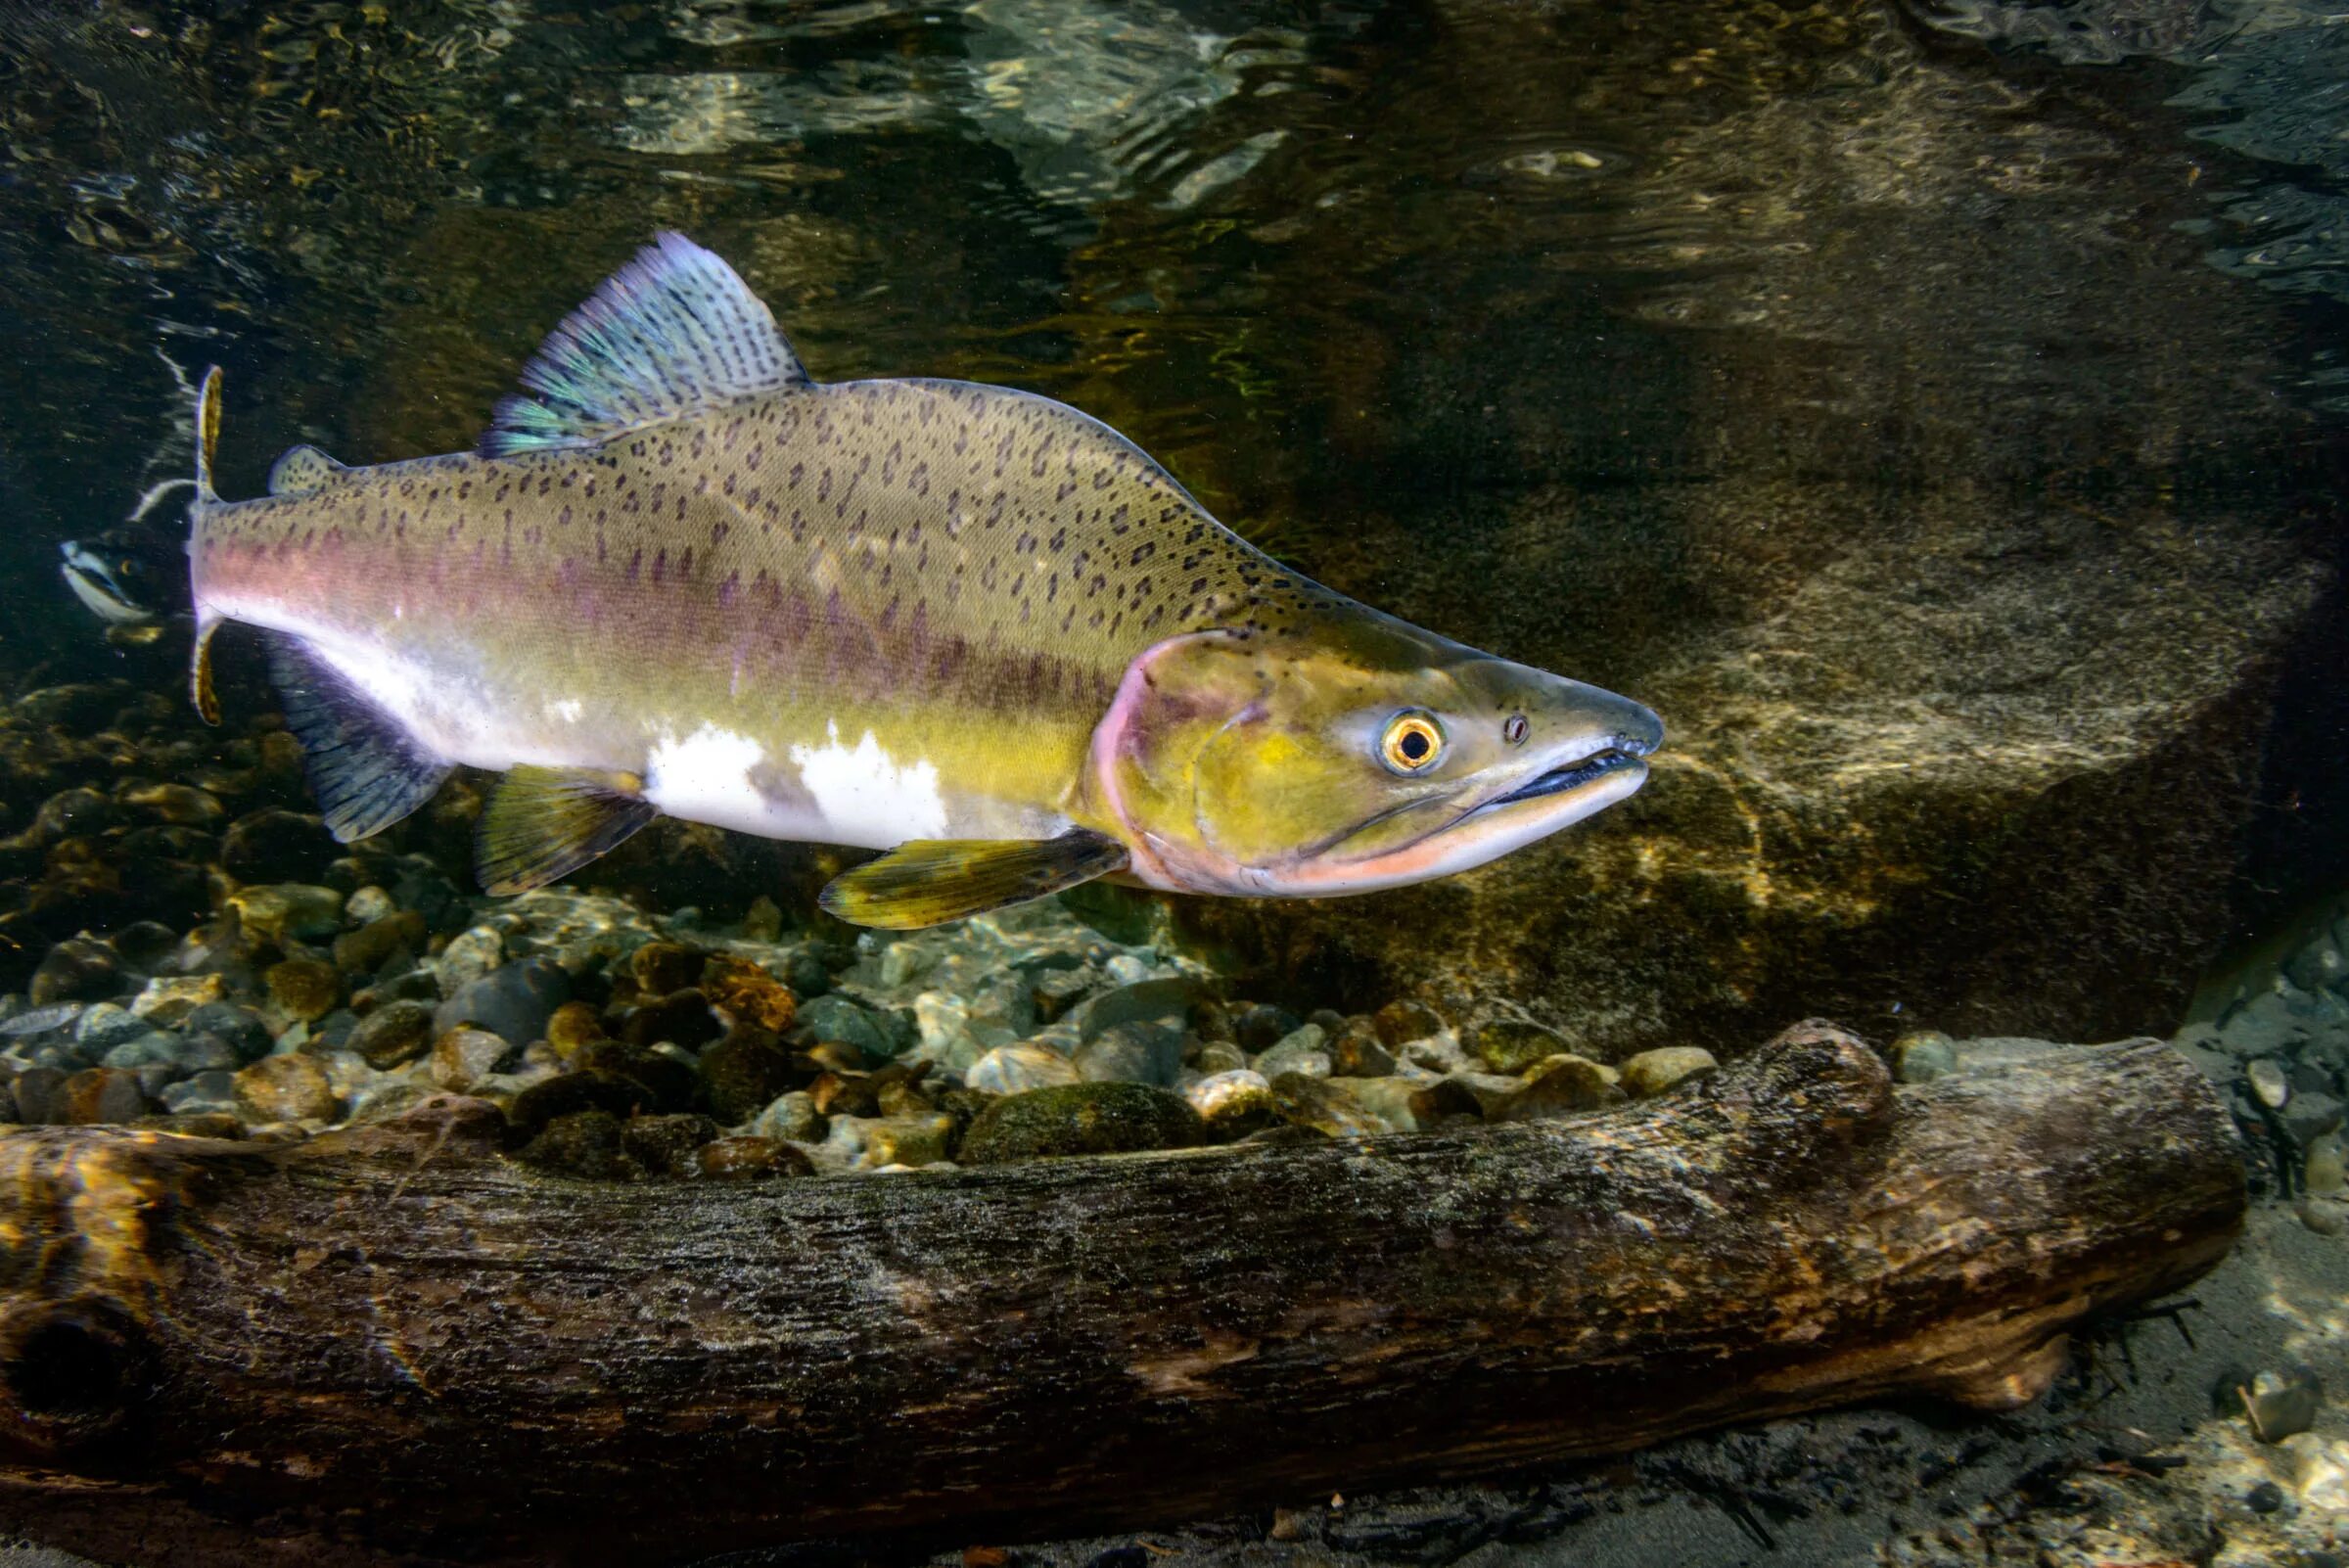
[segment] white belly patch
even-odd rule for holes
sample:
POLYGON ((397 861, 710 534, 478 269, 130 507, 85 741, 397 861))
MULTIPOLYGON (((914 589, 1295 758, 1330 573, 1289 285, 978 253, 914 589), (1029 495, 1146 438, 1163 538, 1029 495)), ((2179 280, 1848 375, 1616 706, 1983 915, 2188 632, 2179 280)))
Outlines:
POLYGON ((827 724, 827 743, 822 746, 794 745, 788 754, 802 784, 825 821, 830 842, 885 849, 910 840, 947 837, 948 814, 936 766, 924 758, 900 763, 884 751, 870 728, 853 747, 843 746, 837 721, 827 724))

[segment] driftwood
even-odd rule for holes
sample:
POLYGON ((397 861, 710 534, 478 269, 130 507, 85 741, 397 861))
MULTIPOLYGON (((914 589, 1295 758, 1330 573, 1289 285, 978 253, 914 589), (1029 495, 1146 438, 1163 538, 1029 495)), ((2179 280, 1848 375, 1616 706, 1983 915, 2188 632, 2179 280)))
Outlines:
POLYGON ((2013 1070, 1895 1089, 1874 1053, 1827 1026, 1806 1026, 1687 1091, 1581 1120, 1313 1146, 1269 1146, 742 1187, 679 1183, 593 1185, 530 1175, 497 1153, 498 1113, 469 1099, 275 1150, 107 1129, 20 1130, 0 1140, 0 1525, 102 1557, 151 1563, 655 1561, 788 1539, 918 1528, 970 1540, 1178 1520, 1258 1502, 1631 1448, 1701 1426, 1920 1390, 1989 1408, 2033 1399, 2059 1367, 2065 1331, 2091 1313, 2177 1288, 2224 1256, 2245 1202, 2236 1141, 2218 1096, 2188 1063, 2154 1041, 2059 1051, 2013 1070))

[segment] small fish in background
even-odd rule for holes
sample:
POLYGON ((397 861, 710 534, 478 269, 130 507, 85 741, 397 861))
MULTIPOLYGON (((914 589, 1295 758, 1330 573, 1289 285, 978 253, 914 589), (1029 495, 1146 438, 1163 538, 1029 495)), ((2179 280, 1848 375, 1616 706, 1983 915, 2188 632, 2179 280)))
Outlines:
POLYGON ((66 1002, 41 1006, 0 1021, 0 1037, 19 1038, 42 1033, 65 1026, 76 1020, 86 1008, 81 1002, 66 1002))
POLYGON ((199 392, 190 566, 197 622, 191 688, 200 713, 217 717, 207 648, 223 622, 263 628, 273 677, 329 828, 344 842, 376 833, 421 807, 458 762, 505 773, 478 830, 483 882, 491 893, 523 892, 583 867, 661 814, 763 836, 891 851, 832 881, 820 901, 843 919, 895 930, 938 924, 1108 877, 1164 891, 1260 897, 1320 897, 1414 883, 1483 864, 1626 798, 1641 786, 1662 723, 1636 701, 1468 648, 1350 600, 1278 565, 1213 519, 1164 468, 1115 431, 1066 404, 1009 389, 932 379, 814 383, 758 298, 718 256, 670 233, 627 263, 547 340, 476 451, 352 469, 306 445, 281 455, 262 499, 226 502, 210 484, 221 382, 211 370, 199 392))

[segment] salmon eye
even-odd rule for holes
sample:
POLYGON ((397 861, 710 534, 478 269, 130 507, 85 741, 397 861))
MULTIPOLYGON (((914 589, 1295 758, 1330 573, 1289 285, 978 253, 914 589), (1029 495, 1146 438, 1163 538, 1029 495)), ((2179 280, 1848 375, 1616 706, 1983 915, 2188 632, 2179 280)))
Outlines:
POLYGON ((1506 743, 1512 746, 1521 745, 1527 737, 1529 726, 1527 718, 1522 715, 1512 715, 1504 721, 1503 736, 1506 743))
POLYGON ((1382 759, 1392 771, 1407 775, 1425 772, 1441 758, 1446 745, 1443 731, 1433 715, 1422 712, 1412 711, 1397 715, 1389 723, 1384 733, 1381 748, 1382 759))

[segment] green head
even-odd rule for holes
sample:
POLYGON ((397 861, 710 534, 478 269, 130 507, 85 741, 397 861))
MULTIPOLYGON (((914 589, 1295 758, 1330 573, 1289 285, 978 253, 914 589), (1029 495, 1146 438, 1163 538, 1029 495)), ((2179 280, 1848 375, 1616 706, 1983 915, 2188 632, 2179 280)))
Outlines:
POLYGON ((1663 725, 1647 708, 1613 693, 1475 651, 1356 605, 1278 633, 1202 630, 1150 647, 1128 668, 1114 704, 1093 734, 1086 794, 1103 826, 1129 846, 1133 875, 1168 890, 1257 896, 1323 896, 1414 883, 1480 865, 1631 796, 1647 776, 1643 758, 1662 742, 1663 725))

